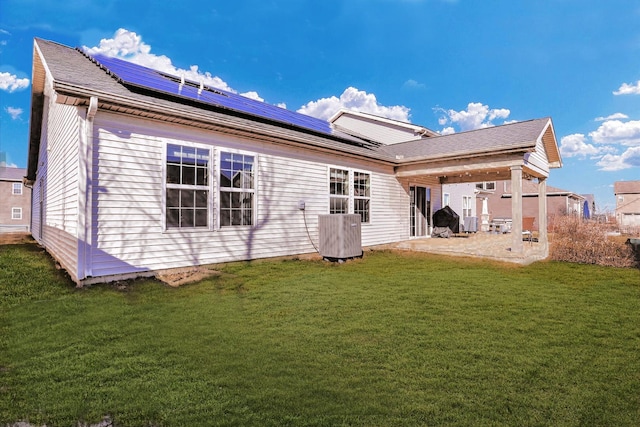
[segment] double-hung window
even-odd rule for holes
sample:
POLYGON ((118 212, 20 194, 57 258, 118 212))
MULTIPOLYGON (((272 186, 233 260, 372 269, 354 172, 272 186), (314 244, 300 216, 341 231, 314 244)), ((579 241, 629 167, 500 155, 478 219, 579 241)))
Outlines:
POLYGON ((353 213, 360 215, 362 223, 370 223, 370 217, 371 177, 370 173, 352 171, 336 168, 330 168, 329 173, 329 214, 346 214, 350 212, 350 206, 353 206, 353 213))
POLYGON ((361 172, 354 172, 354 214, 359 214, 361 218, 361 223, 368 223, 370 220, 370 174, 361 172))
POLYGON ((343 214, 348 213, 349 203, 349 171, 335 168, 331 168, 329 180, 330 197, 329 212, 331 214, 343 214))
POLYGON ((15 195, 22 195, 22 183, 18 183, 13 183, 12 188, 12 194, 15 195))
POLYGON ((205 228, 209 226, 209 181, 210 149, 172 144, 168 144, 166 162, 166 228, 205 228))
POLYGON ((22 208, 18 207, 13 207, 11 216, 12 220, 22 220, 22 208))
POLYGON ((221 227, 232 226, 250 226, 254 224, 255 194, 255 156, 229 152, 220 152, 220 159, 219 190, 220 197, 219 212, 221 227))
POLYGON ((472 212, 472 197, 470 196, 462 196, 462 210, 463 218, 470 217, 472 212))

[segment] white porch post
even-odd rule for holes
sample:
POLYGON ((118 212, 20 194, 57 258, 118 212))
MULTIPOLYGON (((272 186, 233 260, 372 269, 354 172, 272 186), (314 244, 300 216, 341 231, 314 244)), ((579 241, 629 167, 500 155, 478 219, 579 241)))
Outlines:
POLYGON ((511 250, 515 253, 522 253, 524 249, 522 239, 522 181, 523 177, 522 166, 511 166, 511 184, 512 206, 512 245, 511 250))
POLYGON ((484 196, 482 199, 481 226, 480 229, 483 232, 488 232, 489 230, 489 222, 488 201, 488 197, 484 196))
POLYGON ((549 254, 548 234, 547 207, 547 187, 546 178, 539 178, 538 183, 538 197, 539 201, 538 222, 538 240, 539 244, 543 249, 545 257, 549 254))

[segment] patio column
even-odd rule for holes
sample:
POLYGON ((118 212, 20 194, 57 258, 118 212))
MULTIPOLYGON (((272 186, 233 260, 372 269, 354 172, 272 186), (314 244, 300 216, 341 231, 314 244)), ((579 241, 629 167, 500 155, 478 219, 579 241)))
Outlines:
POLYGON ((481 222, 481 228, 480 228, 482 232, 488 232, 489 230, 489 222, 488 201, 488 197, 483 197, 482 200, 481 222))
POLYGON ((523 177, 522 166, 511 166, 511 176, 512 222, 512 242, 511 251, 514 253, 522 253, 524 249, 522 239, 522 181, 523 177))
POLYGON ((539 202, 538 219, 538 241, 546 257, 549 252, 548 235, 547 202, 547 187, 546 178, 538 178, 538 198, 539 202))

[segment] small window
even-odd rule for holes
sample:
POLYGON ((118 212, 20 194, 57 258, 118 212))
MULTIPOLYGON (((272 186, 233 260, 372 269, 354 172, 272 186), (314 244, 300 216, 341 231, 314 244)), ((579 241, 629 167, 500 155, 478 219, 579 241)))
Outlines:
POLYGON ((22 208, 18 207, 13 207, 12 210, 12 220, 22 220, 22 208))
POLYGON ((463 205, 462 210, 463 218, 470 217, 472 213, 472 197, 470 196, 463 196, 462 203, 463 205))
POLYGON ((18 183, 13 183, 12 192, 13 195, 22 195, 22 183, 16 182, 18 183))
POLYGON ((185 228, 208 227, 209 209, 209 172, 210 150, 208 149, 168 144, 167 149, 166 180, 166 228, 185 228))
POLYGON ((344 214, 348 213, 349 191, 349 171, 335 168, 331 168, 330 171, 329 190, 330 196, 330 201, 329 214, 344 214))
POLYGON ((354 214, 359 214, 361 217, 361 223, 370 223, 370 174, 361 172, 354 172, 354 214))
POLYGON ((450 206, 450 194, 448 193, 443 193, 443 206, 450 206))
POLYGON ((255 195, 255 156, 249 155, 226 152, 222 152, 220 156, 220 179, 219 183, 220 191, 220 227, 235 226, 250 226, 254 225, 255 195))
POLYGON ((475 188, 487 191, 494 191, 496 188, 496 182, 494 181, 490 182, 487 182, 477 183, 475 188))

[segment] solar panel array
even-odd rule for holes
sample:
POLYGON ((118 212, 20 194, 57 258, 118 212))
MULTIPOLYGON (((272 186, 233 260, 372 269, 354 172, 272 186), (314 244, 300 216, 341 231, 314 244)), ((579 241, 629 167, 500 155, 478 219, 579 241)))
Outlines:
POLYGON ((202 83, 186 80, 182 77, 173 76, 165 73, 123 60, 99 54, 88 56, 123 84, 129 87, 135 87, 171 95, 177 97, 200 102, 222 108, 276 121, 285 124, 299 127, 330 135, 334 133, 329 122, 252 99, 234 93, 211 87, 202 83))

